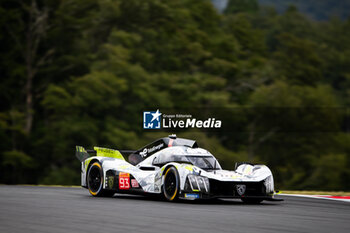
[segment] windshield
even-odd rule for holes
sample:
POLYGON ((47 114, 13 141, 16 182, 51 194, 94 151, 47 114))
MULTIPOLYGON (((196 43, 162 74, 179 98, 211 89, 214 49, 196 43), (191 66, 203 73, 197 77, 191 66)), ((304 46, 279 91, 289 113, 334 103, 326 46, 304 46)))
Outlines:
POLYGON ((186 158, 194 165, 202 169, 207 170, 218 170, 220 169, 220 165, 217 163, 216 159, 212 156, 194 155, 186 155, 186 158))

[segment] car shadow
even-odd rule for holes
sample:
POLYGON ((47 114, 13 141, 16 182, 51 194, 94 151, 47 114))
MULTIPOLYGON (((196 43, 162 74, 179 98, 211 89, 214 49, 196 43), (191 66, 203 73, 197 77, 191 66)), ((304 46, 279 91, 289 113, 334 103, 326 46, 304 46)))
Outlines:
POLYGON ((263 201, 262 203, 256 204, 244 203, 239 199, 222 199, 218 198, 212 199, 188 200, 180 199, 174 202, 170 202, 161 197, 157 195, 148 195, 144 196, 142 195, 120 194, 116 194, 111 198, 120 199, 130 200, 141 201, 151 201, 163 203, 183 204, 198 205, 237 205, 252 206, 256 206, 273 205, 277 203, 273 202, 263 201))

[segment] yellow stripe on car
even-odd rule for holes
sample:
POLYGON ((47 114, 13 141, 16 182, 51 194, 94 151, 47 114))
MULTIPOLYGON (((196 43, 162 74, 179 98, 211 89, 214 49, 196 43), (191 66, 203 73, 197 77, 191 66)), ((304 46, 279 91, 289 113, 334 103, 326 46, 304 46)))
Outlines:
POLYGON ((250 166, 246 166, 243 172, 244 175, 248 175, 252 172, 252 168, 254 167, 250 166))
POLYGON ((186 165, 184 168, 190 171, 193 171, 193 166, 189 165, 186 165))
POLYGON ((84 164, 85 170, 87 173, 87 169, 89 164, 92 159, 93 158, 90 158, 86 159, 84 163, 86 164, 84 164))
POLYGON ((121 165, 117 167, 120 169, 126 169, 131 167, 131 165, 121 165))
POLYGON ((108 149, 109 148, 94 147, 94 150, 98 153, 95 155, 103 157, 117 158, 115 159, 125 160, 121 153, 118 150, 108 149))

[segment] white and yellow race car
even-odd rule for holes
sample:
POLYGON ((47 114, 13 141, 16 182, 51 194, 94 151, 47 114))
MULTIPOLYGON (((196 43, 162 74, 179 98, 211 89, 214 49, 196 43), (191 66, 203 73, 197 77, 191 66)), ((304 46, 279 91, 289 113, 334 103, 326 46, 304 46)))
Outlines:
POLYGON ((160 195, 170 202, 179 199, 187 199, 191 200, 213 198, 239 198, 246 203, 259 203, 265 200, 280 200, 274 198, 274 182, 272 173, 266 165, 254 165, 246 163, 237 164, 234 171, 223 170, 215 157, 208 151, 199 147, 195 141, 176 137, 176 134, 171 136, 159 139, 135 151, 118 150, 96 147, 92 150, 86 150, 80 146, 76 146, 76 156, 81 162, 81 185, 89 190, 90 194, 94 196, 112 196, 116 193, 137 194, 153 194, 160 195), (124 160, 127 156, 128 161, 124 160))

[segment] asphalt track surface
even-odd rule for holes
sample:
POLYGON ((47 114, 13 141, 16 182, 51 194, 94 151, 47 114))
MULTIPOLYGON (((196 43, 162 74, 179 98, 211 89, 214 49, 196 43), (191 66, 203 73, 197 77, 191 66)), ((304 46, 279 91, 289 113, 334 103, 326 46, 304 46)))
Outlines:
POLYGON ((48 233, 65 232, 101 232, 105 233, 112 232, 153 232, 179 232, 183 233, 208 232, 214 233, 225 232, 271 232, 322 232, 333 233, 350 232, 350 203, 331 200, 323 200, 300 197, 283 197, 285 202, 264 202, 258 205, 250 205, 244 204, 238 200, 223 200, 200 202, 188 202, 170 203, 149 197, 122 195, 117 195, 112 198, 97 198, 90 196, 87 190, 82 188, 13 186, 0 186, 0 233, 44 232, 48 233))

